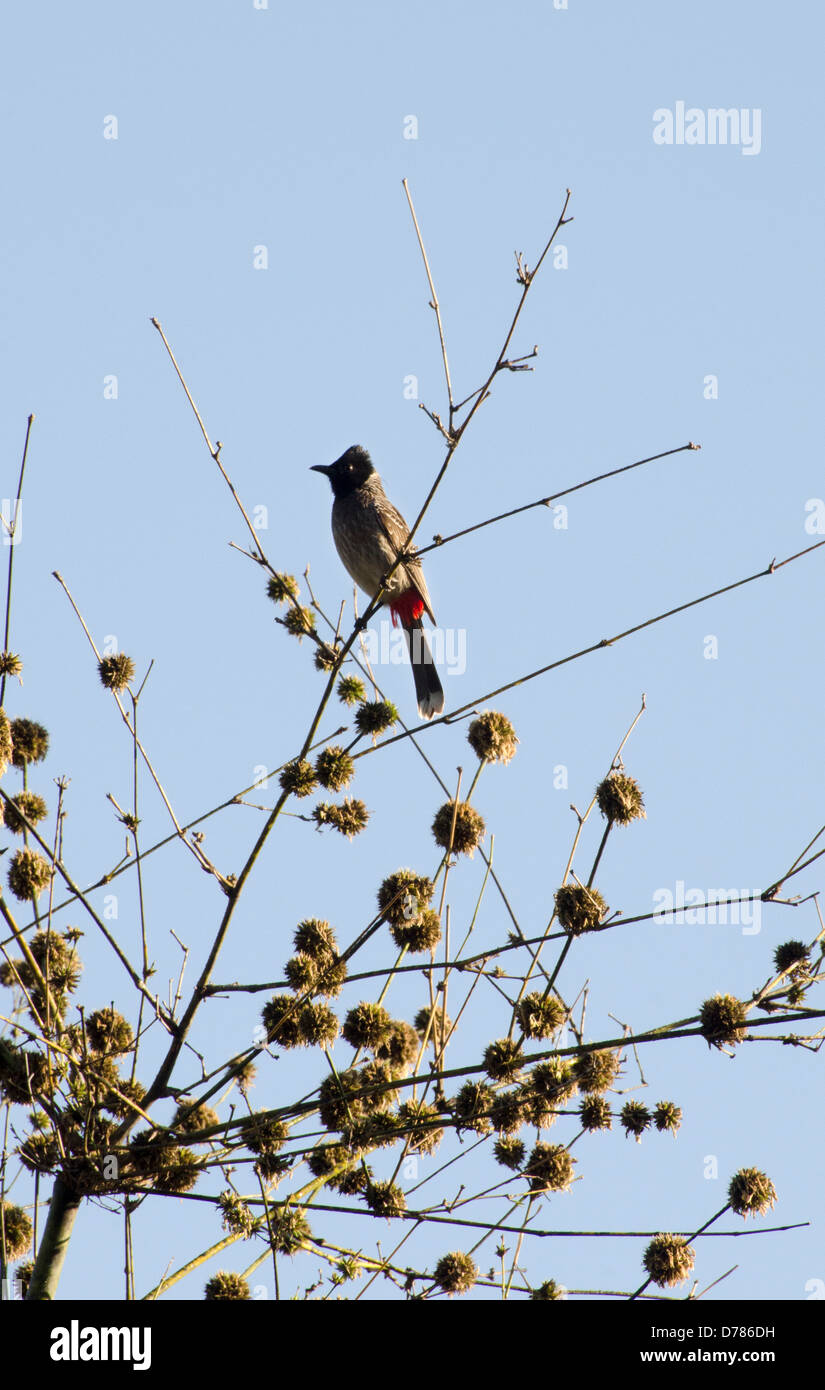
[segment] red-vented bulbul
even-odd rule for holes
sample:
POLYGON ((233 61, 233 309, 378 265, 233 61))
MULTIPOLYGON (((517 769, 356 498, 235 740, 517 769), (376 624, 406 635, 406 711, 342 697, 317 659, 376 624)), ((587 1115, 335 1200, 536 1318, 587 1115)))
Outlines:
MULTIPOLYGON (((331 465, 315 465, 312 470, 326 474, 333 489, 332 526, 333 539, 340 558, 352 579, 372 600, 383 578, 407 543, 410 531, 400 513, 389 501, 367 451, 360 446, 352 446, 331 465)), ((383 603, 389 606, 394 627, 399 620, 405 633, 413 672, 419 714, 426 720, 443 711, 444 694, 422 624, 424 611, 436 623, 420 561, 413 559, 397 566, 388 581, 383 603)))

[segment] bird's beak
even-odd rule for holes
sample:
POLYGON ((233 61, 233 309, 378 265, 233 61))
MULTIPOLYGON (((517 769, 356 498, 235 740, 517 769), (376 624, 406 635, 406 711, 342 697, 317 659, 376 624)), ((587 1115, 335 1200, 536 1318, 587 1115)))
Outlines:
POLYGON ((331 469, 331 465, 314 465, 310 467, 310 471, 317 471, 329 476, 331 469))

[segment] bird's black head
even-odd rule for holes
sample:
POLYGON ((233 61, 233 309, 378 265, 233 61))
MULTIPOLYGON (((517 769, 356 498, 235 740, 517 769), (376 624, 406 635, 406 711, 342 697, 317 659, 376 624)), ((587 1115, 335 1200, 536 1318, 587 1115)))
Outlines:
POLYGON ((343 497, 354 491, 364 483, 375 471, 368 453, 361 445, 349 447, 332 465, 312 465, 312 471, 317 471, 325 474, 329 480, 336 498, 343 497))

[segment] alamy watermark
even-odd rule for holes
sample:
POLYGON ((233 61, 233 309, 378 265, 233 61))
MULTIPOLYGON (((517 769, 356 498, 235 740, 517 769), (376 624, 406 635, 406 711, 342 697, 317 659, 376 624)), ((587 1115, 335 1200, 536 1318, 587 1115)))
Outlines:
POLYGON ((740 154, 752 156, 760 154, 762 141, 762 111, 757 108, 703 108, 687 107, 685 101, 677 100, 673 109, 660 108, 653 112, 653 142, 659 145, 725 145, 740 146, 740 154))
POLYGON ((726 925, 741 926, 742 935, 755 935, 761 931, 761 895, 750 890, 686 888, 684 880, 677 880, 674 891, 669 888, 660 888, 653 892, 654 913, 653 920, 656 924, 690 925, 726 925))
MULTIPOLYGON (((361 634, 367 658, 371 664, 387 665, 391 664, 400 665, 408 662, 407 643, 404 631, 400 628, 393 629, 389 621, 381 621, 377 630, 371 627, 361 634)), ((435 664, 445 667, 447 674, 453 676, 465 674, 467 666, 467 629, 440 628, 434 627, 425 633, 435 664)), ((413 659, 419 664, 422 650, 422 630, 414 630, 412 634, 413 659)))

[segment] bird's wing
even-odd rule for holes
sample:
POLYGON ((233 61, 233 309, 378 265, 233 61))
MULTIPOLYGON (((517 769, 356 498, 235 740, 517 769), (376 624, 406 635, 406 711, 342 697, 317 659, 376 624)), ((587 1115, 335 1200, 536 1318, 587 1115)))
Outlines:
MULTIPOLYGON (((397 508, 387 499, 384 506, 377 508, 378 518, 396 557, 404 547, 409 535, 409 528, 397 508)), ((420 559, 412 559, 401 566, 420 595, 427 613, 434 625, 436 621, 423 572, 423 568, 420 559)))

